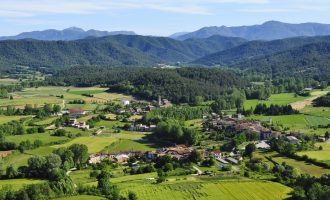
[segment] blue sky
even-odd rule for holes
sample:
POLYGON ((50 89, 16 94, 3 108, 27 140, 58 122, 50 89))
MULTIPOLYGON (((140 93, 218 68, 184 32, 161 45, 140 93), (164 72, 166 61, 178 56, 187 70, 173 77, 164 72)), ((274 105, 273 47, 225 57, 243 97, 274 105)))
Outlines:
POLYGON ((148 35, 156 35, 165 36, 175 32, 188 31, 193 31, 205 26, 219 26, 223 25, 230 26, 260 24, 269 20, 274 20, 292 23, 313 22, 326 23, 330 24, 330 0, 1 0, 0 5, 0 35, 14 35, 18 33, 26 31, 50 29, 50 28, 61 29, 74 26, 86 29, 93 29, 113 31, 118 30, 132 30, 139 34, 148 35))

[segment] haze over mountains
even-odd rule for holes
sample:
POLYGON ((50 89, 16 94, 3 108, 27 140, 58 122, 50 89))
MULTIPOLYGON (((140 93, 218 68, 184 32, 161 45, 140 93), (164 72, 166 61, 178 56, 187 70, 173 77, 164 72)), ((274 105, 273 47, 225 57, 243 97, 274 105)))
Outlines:
POLYGON ((63 30, 58 30, 52 29, 41 31, 39 31, 25 32, 15 36, 4 36, 0 37, 0 40, 11 40, 28 39, 32 39, 49 41, 56 40, 62 40, 66 41, 71 40, 75 40, 82 39, 88 37, 102 37, 112 35, 120 35, 118 34, 126 35, 135 35, 135 33, 131 31, 117 31, 111 32, 105 31, 101 31, 90 29, 92 30, 84 31, 83 29, 75 27, 71 27, 63 30))
MULTIPOLYGON (((193 32, 178 32, 167 37, 178 40, 184 40, 192 38, 208 38, 212 36, 217 35, 228 37, 239 37, 248 40, 272 40, 304 36, 317 36, 330 35, 330 24, 311 23, 293 24, 286 23, 275 21, 269 21, 259 25, 230 27, 223 26, 217 27, 218 26, 205 27, 193 32)), ((41 40, 66 40, 64 41, 82 39, 88 37, 101 37, 113 35, 136 35, 136 33, 132 31, 114 31, 110 32, 106 31, 92 30, 84 31, 82 28, 72 27, 62 30, 58 30, 52 29, 40 31, 25 32, 15 36, 4 36, 0 37, 0 40, 34 39, 41 40)))

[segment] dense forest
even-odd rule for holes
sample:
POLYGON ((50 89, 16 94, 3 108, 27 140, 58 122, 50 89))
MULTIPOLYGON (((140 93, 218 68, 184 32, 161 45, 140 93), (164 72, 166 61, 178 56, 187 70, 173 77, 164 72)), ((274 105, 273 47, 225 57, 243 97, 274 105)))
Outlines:
POLYGON ((252 41, 233 48, 222 51, 212 54, 208 55, 193 62, 193 63, 211 66, 215 65, 224 66, 234 66, 252 59, 257 58, 268 55, 270 55, 287 50, 294 48, 303 46, 309 44, 321 42, 325 42, 329 41, 330 37, 328 36, 323 36, 321 37, 305 37, 291 38, 279 40, 269 41, 252 41))
POLYGON ((329 70, 330 58, 330 42, 320 42, 306 45, 272 55, 267 56, 262 58, 258 58, 236 65, 241 69, 248 69, 252 71, 258 72, 271 75, 271 77, 276 77, 301 76, 312 77, 317 80, 321 80, 328 81, 330 76, 329 70))
POLYGON ((20 65, 33 67, 38 69, 49 68, 58 68, 74 66, 78 65, 83 66, 93 65, 100 66, 146 66, 150 67, 154 66, 158 63, 171 63, 191 61, 205 55, 237 46, 246 42, 243 38, 231 38, 216 36, 204 39, 193 39, 185 41, 178 41, 170 38, 160 37, 155 37, 131 35, 118 35, 99 38, 90 38, 73 41, 42 41, 34 40, 0 41, 0 69, 8 66, 12 67, 20 65))
POLYGON ((60 85, 91 86, 101 84, 110 87, 110 91, 136 95, 144 98, 157 100, 158 96, 169 99, 175 103, 190 103, 194 102, 196 96, 201 96, 205 98, 205 100, 211 100, 223 95, 232 93, 233 88, 242 88, 248 83, 234 72, 218 69, 190 68, 168 69, 140 68, 133 68, 129 69, 125 68, 84 67, 74 67, 59 72, 52 77, 47 79, 48 83, 52 85, 60 85))

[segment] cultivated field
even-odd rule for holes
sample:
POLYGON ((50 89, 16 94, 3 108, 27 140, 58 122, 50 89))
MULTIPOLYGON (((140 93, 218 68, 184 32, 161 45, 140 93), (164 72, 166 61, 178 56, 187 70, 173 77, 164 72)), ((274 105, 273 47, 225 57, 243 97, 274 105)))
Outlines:
POLYGON ((0 188, 4 186, 9 186, 11 187, 15 190, 19 190, 20 189, 25 185, 34 184, 44 183, 46 181, 40 180, 24 179, 11 179, 9 180, 0 180, 0 188))
POLYGON ((328 143, 316 143, 315 146, 317 147, 322 146, 323 148, 323 150, 310 151, 298 152, 298 155, 303 156, 301 155, 306 155, 310 158, 312 158, 323 162, 328 163, 330 164, 330 144, 328 143))
POLYGON ((297 160, 285 157, 278 156, 274 156, 273 159, 276 162, 280 164, 284 162, 288 165, 289 165, 295 168, 300 172, 302 173, 306 173, 311 175, 319 177, 320 176, 327 173, 330 173, 330 170, 302 161, 297 161, 297 160))
POLYGON ((118 140, 114 138, 100 137, 90 136, 92 137, 79 137, 74 139, 69 142, 68 142, 64 144, 51 146, 54 148, 67 147, 68 147, 74 144, 83 144, 87 146, 88 148, 88 152, 91 153, 96 153, 101 151, 106 147, 113 143, 114 142, 118 140))
POLYGON ((292 190, 287 187, 277 183, 268 182, 246 181, 230 181, 208 182, 183 181, 171 182, 158 185, 152 184, 137 184, 133 186, 129 187, 122 188, 124 194, 132 191, 136 193, 139 199, 157 199, 161 200, 174 199, 197 199, 214 200, 218 199, 235 200, 239 199, 242 200, 260 200, 264 199, 271 200, 278 200, 288 198, 288 193, 292 190))

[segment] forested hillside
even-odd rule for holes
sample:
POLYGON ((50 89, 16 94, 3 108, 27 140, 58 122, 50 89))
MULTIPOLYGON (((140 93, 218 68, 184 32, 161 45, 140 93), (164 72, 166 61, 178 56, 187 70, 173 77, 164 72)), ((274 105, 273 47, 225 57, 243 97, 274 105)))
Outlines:
POLYGON ((116 35, 118 36, 106 37, 99 40, 116 42, 121 45, 137 49, 145 53, 153 56, 161 60, 171 62, 182 62, 191 61, 209 54, 219 51, 225 50, 242 44, 248 41, 241 38, 226 37, 220 36, 213 36, 209 38, 201 39, 190 39, 183 41, 178 41, 170 38, 162 37, 154 37, 134 35, 116 35))
POLYGON ((71 41, 42 41, 32 40, 0 41, 0 61, 5 64, 10 65, 24 65, 32 67, 46 67, 51 68, 68 67, 77 65, 84 66, 90 65, 107 66, 154 66, 158 63, 166 63, 187 62, 217 51, 234 47, 246 42, 244 39, 236 38, 230 38, 218 36, 205 39, 188 40, 183 42, 168 38, 162 37, 154 37, 127 35, 120 35, 116 36, 111 36, 100 38, 89 38, 81 40, 71 41))
POLYGON ((233 72, 216 69, 188 68, 174 69, 135 68, 128 69, 124 68, 87 67, 86 67, 74 67, 59 72, 47 80, 51 85, 60 85, 93 86, 99 84, 103 84, 110 87, 110 91, 127 93, 150 99, 156 99, 161 96, 175 102, 194 102, 196 96, 202 96, 207 100, 215 99, 221 95, 231 93, 233 88, 241 88, 246 85, 246 81, 233 72))
POLYGON ((142 53, 138 50, 119 45, 112 42, 94 39, 95 40, 63 41, 43 41, 31 40, 9 41, 0 41, 0 59, 4 64, 13 65, 23 65, 37 68, 41 67, 58 68, 79 65, 104 65, 109 66, 113 65, 120 66, 151 66, 158 62, 158 60, 142 53))
POLYGON ((259 72, 270 75, 273 77, 284 76, 307 76, 319 80, 329 81, 330 75, 330 42, 320 42, 306 45, 302 47, 298 47, 296 48, 260 58, 253 59, 236 65, 236 67, 244 70, 247 69, 251 71, 259 72))
POLYGON ((323 36, 321 37, 304 37, 292 38, 280 40, 268 41, 270 42, 262 41, 255 41, 249 42, 233 48, 223 51, 208 55, 193 62, 193 63, 211 66, 217 65, 224 66, 231 66, 236 65, 242 62, 246 62, 248 60, 264 56, 291 49, 292 48, 302 46, 308 44, 320 42, 325 42, 330 41, 330 36, 323 36))

